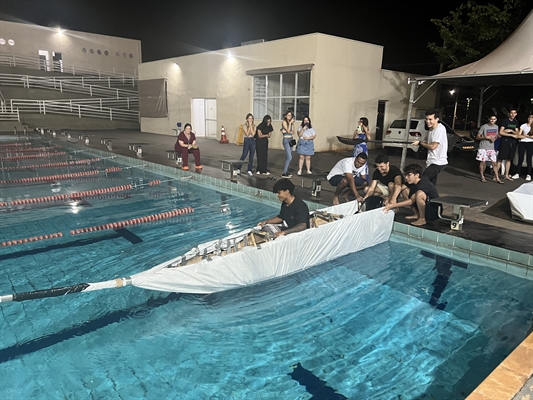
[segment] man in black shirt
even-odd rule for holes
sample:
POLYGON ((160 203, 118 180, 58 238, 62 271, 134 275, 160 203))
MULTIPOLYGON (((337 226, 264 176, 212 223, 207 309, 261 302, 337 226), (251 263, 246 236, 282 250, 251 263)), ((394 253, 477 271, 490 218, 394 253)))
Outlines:
POLYGON ((275 233, 276 238, 282 235, 302 231, 309 228, 309 210, 307 204, 302 200, 294 196, 294 184, 288 179, 281 179, 274 184, 273 193, 277 194, 278 199, 282 202, 280 213, 276 216, 267 220, 259 222, 258 226, 263 226, 269 224, 280 224, 285 221, 287 227, 282 227, 281 230, 275 233))
POLYGON ((384 207, 384 211, 386 212, 393 208, 407 206, 411 206, 415 214, 405 217, 409 220, 414 220, 411 225, 422 226, 426 224, 428 220, 432 220, 436 219, 437 211, 437 204, 433 203, 428 203, 430 199, 434 199, 439 197, 436 187, 433 184, 426 176, 422 176, 423 171, 422 167, 417 164, 409 164, 404 169, 404 174, 407 185, 403 185, 402 189, 406 194, 409 190, 409 195, 405 200, 393 205, 389 204, 384 207))
POLYGON ((376 169, 372 176, 372 181, 369 187, 366 188, 366 193, 363 199, 364 200, 371 196, 380 196, 384 198, 384 204, 395 204, 400 193, 403 182, 402 174, 399 168, 395 166, 390 166, 388 156, 384 154, 380 154, 375 158, 376 169))
POLYGON ((498 160, 497 166, 499 172, 503 161, 508 160, 504 163, 505 173, 504 178, 513 182, 513 180, 510 175, 511 166, 518 144, 517 138, 519 137, 520 125, 516 119, 517 113, 516 109, 512 108, 509 111, 508 118, 502 121, 501 121, 499 133, 501 139, 497 158, 498 160))

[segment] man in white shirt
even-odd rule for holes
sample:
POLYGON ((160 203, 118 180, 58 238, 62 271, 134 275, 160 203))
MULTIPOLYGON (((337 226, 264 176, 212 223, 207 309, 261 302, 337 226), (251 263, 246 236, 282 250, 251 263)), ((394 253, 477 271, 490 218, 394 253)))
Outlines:
POLYGON ((436 186, 438 174, 443 170, 448 163, 447 158, 447 153, 448 143, 446 129, 443 125, 439 123, 440 114, 438 110, 434 109, 426 110, 426 124, 430 130, 427 140, 423 141, 417 141, 413 142, 413 145, 420 145, 428 150, 428 155, 426 163, 426 168, 422 175, 426 177, 436 186))
POLYGON ((367 167, 367 159, 368 157, 366 153, 359 153, 356 158, 352 157, 344 158, 337 162, 328 175, 327 179, 332 186, 336 186, 336 189, 333 200, 333 204, 335 205, 339 204, 339 196, 343 190, 349 187, 356 197, 357 201, 362 201, 363 197, 358 193, 358 189, 364 188, 368 184, 366 175, 367 167))

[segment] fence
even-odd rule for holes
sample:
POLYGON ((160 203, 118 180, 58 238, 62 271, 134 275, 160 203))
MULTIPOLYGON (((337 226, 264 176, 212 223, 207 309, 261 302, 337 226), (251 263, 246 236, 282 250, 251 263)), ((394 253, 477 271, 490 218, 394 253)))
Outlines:
POLYGON ((22 86, 26 88, 39 88, 57 90, 61 92, 69 92, 87 94, 90 96, 107 97, 114 97, 118 99, 122 97, 133 97, 138 98, 138 91, 114 88, 91 84, 86 81, 91 78, 81 77, 67 79, 60 77, 41 77, 25 75, 5 74, 0 74, 0 84, 8 86, 22 86))
POLYGON ((122 79, 124 83, 137 81, 137 73, 136 69, 130 70, 115 68, 98 68, 90 66, 67 65, 61 61, 48 61, 37 58, 20 55, 6 54, 0 54, 0 65, 33 69, 58 72, 74 75, 85 75, 96 76, 100 78, 112 77, 122 79))

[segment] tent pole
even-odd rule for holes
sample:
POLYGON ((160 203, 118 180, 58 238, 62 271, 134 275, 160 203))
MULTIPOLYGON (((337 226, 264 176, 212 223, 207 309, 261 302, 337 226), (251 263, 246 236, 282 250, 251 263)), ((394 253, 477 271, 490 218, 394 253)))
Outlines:
MULTIPOLYGON (((410 80, 409 78, 408 82, 411 86, 410 95, 406 120, 406 124, 407 140, 409 139, 410 128, 412 111, 417 83, 416 79, 410 80)), ((402 152, 400 166, 401 171, 405 166, 407 151, 407 144, 405 143, 402 147, 402 152)))
POLYGON ((483 102, 484 93, 485 89, 484 87, 480 87, 479 102, 478 117, 477 122, 477 126, 478 128, 481 127, 482 114, 483 102))

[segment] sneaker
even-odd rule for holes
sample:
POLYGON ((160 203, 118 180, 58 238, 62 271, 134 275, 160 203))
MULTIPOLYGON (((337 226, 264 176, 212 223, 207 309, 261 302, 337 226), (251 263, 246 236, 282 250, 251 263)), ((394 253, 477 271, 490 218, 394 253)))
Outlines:
POLYGON ((289 179, 293 176, 291 174, 287 173, 285 174, 284 174, 280 177, 284 178, 289 179))
POLYGON ((268 172, 263 173, 263 175, 270 175, 270 172, 266 171, 268 172))
POLYGON ((298 176, 302 175, 302 171, 300 169, 297 173, 298 176))
POLYGON ((527 175, 525 179, 527 181, 531 181, 531 175, 527 175))
POLYGON ((262 173, 260 171, 256 171, 256 174, 259 175, 262 173))
POLYGON ((196 169, 200 170, 203 169, 203 166, 201 165, 197 165, 199 166, 195 166, 195 170, 196 169))
POLYGON ((311 171, 307 171, 307 174, 310 175, 313 173, 311 171))
POLYGON ((236 169, 235 172, 237 175, 241 175, 241 170, 240 169, 236 169))
POLYGON ((254 175, 253 174, 252 171, 249 171, 247 172, 250 177, 254 175))
POLYGON ((517 173, 513 175, 510 177, 513 179, 519 179, 519 174, 517 173))

